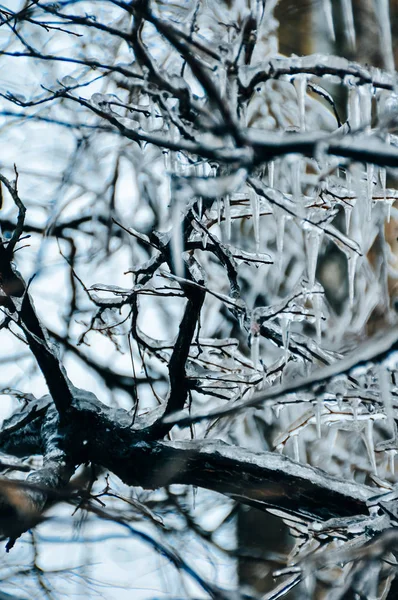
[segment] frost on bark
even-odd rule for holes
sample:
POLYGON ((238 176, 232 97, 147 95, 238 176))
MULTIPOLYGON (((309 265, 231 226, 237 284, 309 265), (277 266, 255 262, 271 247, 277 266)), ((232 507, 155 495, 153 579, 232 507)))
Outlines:
MULTIPOLYGON (((295 589, 306 598, 394 598, 398 512, 395 475, 398 324, 396 313, 398 267, 396 185, 398 159, 396 74, 393 49, 394 11, 386 0, 371 5, 382 40, 378 65, 364 64, 328 52, 286 56, 278 52, 278 20, 284 17, 277 0, 164 2, 115 0, 47 2, 38 1, 0 6, 0 53, 9 71, 0 87, 1 163, 0 323, 2 392, 13 404, 0 429, 0 530, 8 551, 30 535, 34 541, 59 503, 73 506, 74 512, 113 523, 163 556, 207 598, 255 598, 255 590, 219 584, 168 541, 179 530, 233 560, 247 558, 274 565, 273 589, 267 591, 266 599, 282 598, 295 589), (269 550, 251 556, 217 537, 241 505, 268 512, 287 524, 292 535, 288 556, 269 550), (231 511, 219 525, 206 528, 197 519, 192 495, 197 487, 225 497, 231 511), (137 518, 157 535, 134 525, 137 518)), ((355 1, 341 0, 338 19, 331 1, 317 2, 318 20, 331 49, 342 34, 353 52, 356 47, 355 1)))

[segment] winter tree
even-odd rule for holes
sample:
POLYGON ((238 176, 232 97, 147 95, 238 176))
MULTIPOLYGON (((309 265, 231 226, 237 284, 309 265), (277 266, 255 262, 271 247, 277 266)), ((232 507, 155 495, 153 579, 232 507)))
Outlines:
POLYGON ((308 4, 281 0, 79 0, 9 0, 0 4, 1 109, 0 373, 3 421, 0 432, 0 528, 4 546, 1 571, 3 598, 115 597, 128 598, 325 598, 396 598, 397 592, 398 512, 396 478, 398 384, 397 379, 398 214, 395 206, 398 159, 396 74, 394 64, 395 0, 325 0, 308 4))

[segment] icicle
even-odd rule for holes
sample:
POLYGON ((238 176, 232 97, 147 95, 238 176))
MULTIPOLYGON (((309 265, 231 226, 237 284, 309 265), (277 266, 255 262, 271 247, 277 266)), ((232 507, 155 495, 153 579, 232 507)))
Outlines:
POLYGON ((228 241, 230 240, 231 236, 231 221, 230 204, 230 200, 229 195, 225 195, 224 198, 224 209, 225 227, 226 237, 228 241))
POLYGON ((344 30, 347 41, 350 46, 351 50, 355 50, 356 44, 356 39, 354 23, 352 3, 352 0, 341 0, 343 17, 344 25, 344 30))
POLYGON ((350 204, 346 203, 344 205, 345 220, 346 230, 346 235, 349 236, 350 227, 352 212, 353 207, 350 204))
POLYGON ((394 418, 394 414, 393 403, 391 393, 391 377, 390 372, 385 364, 380 363, 378 367, 378 372, 379 388, 380 396, 383 402, 387 419, 387 426, 391 431, 391 436, 395 443, 397 442, 396 437, 396 427, 394 418))
POLYGON ((296 462, 300 462, 299 447, 299 445, 298 434, 292 434, 293 448, 294 455, 294 459, 296 462))
POLYGON ((172 259, 174 266, 176 275, 183 278, 184 272, 183 249, 182 215, 182 206, 177 194, 175 194, 173 202, 172 200, 171 213, 172 228, 171 247, 172 259))
POLYGON ((285 362, 289 361, 288 360, 289 354, 290 332, 290 319, 283 316, 280 320, 281 326, 282 340, 283 346, 285 353, 285 362))
POLYGON ((369 131, 371 127, 372 113, 372 106, 373 88, 373 84, 365 84, 358 87, 359 100, 360 114, 361 126, 369 131))
POLYGON ((355 280, 356 266, 358 258, 358 254, 354 253, 348 258, 348 279, 349 297, 349 301, 351 308, 353 305, 354 298, 355 280))
POLYGON ((274 186, 274 179, 275 165, 274 161, 270 161, 268 164, 268 184, 270 188, 273 188, 274 186))
POLYGON ((321 343, 322 327, 322 295, 319 293, 315 293, 312 299, 312 303, 314 311, 315 318, 316 336, 317 343, 319 344, 321 343))
POLYGON ((306 231, 306 243, 307 263, 307 267, 309 282, 309 288, 312 289, 315 284, 316 270, 321 239, 322 232, 318 230, 312 228, 306 231))
POLYGON ((394 72, 395 68, 391 29, 390 13, 389 6, 389 0, 374 0, 374 6, 380 30, 380 46, 382 50, 384 62, 384 66, 389 72, 394 72))
POLYGON ((149 127, 148 128, 149 132, 150 132, 154 131, 156 127, 156 123, 155 108, 152 96, 149 93, 148 100, 149 108, 148 106, 149 114, 149 118, 148 123, 149 127))
POLYGON ((351 77, 346 77, 347 83, 349 87, 348 100, 347 113, 348 111, 348 119, 351 129, 355 130, 359 129, 361 125, 360 112, 360 107, 359 96, 358 92, 357 87, 355 83, 351 77))
POLYGON ((209 237, 207 233, 203 232, 202 239, 203 245, 203 249, 206 250, 208 240, 208 236, 209 237))
POLYGON ((382 190, 384 198, 385 201, 386 199, 386 170, 384 167, 380 167, 379 170, 379 177, 380 183, 382 190))
POLYGON ((275 207, 274 216, 276 223, 276 239, 277 251, 278 255, 277 260, 279 267, 281 267, 283 254, 284 244, 284 237, 286 216, 280 210, 275 207))
POLYGON ((323 404, 322 400, 317 400, 315 407, 315 408, 316 430, 318 439, 321 439, 321 434, 322 416, 323 404))
POLYGON ((375 457, 374 443, 373 434, 373 420, 368 418, 365 433, 365 438, 366 446, 368 451, 369 457, 372 467, 373 472, 377 475, 377 467, 375 457))
POLYGON ((222 208, 222 200, 220 196, 218 197, 217 198, 217 222, 220 227, 221 222, 222 208))
POLYGON ((394 449, 391 449, 387 451, 388 460, 389 464, 389 468, 393 476, 395 473, 395 456, 397 453, 398 452, 394 449))
POLYGON ((300 129, 303 133, 305 130, 305 106, 307 83, 307 79, 306 75, 300 74, 294 78, 294 86, 296 90, 298 100, 299 116, 299 121, 300 129))
POLYGON ((324 11, 327 28, 328 33, 330 37, 331 41, 335 42, 335 34, 333 18, 332 7, 331 0, 323 0, 323 9, 324 11))
POLYGON ((167 150, 166 152, 165 150, 163 151, 164 165, 166 172, 170 172, 170 155, 171 151, 167 150))
POLYGON ((367 219, 369 222, 371 218, 371 214, 373 199, 373 185, 374 165, 372 164, 367 164, 367 219))
POLYGON ((260 207, 259 198, 257 194, 254 190, 250 189, 249 192, 250 201, 253 219, 253 225, 256 251, 259 252, 260 244, 260 234, 259 223, 260 207))
POLYGON ((252 334, 251 337, 251 360, 254 368, 258 370, 259 362, 259 353, 260 339, 260 335, 258 334, 252 334))
POLYGON ((300 157, 296 157, 296 158, 291 166, 292 184, 292 194, 295 201, 299 202, 301 198, 301 162, 302 162, 300 157))
POLYGON ((358 424, 358 410, 360 402, 361 401, 357 398, 354 398, 352 401, 351 405, 352 407, 353 417, 354 423, 358 424))

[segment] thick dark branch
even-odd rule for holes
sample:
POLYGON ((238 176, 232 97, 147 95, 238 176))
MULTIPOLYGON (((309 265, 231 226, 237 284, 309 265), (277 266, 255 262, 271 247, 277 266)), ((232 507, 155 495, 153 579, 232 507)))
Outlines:
POLYGON ((129 485, 138 485, 148 488, 155 488, 176 483, 188 484, 206 488, 218 492, 259 508, 274 507, 312 518, 325 519, 367 513, 367 500, 374 495, 374 490, 366 486, 333 477, 315 468, 296 463, 284 456, 270 452, 256 453, 220 442, 202 441, 156 442, 141 445, 126 451, 126 445, 121 446, 104 444, 101 450, 101 464, 110 469, 129 485))

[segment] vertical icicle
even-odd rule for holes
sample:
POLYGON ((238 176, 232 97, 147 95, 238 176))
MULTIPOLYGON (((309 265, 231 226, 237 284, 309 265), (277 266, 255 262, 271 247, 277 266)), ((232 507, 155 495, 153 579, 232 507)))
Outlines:
POLYGON ((384 198, 385 201, 386 199, 386 170, 384 167, 380 167, 379 170, 379 177, 380 183, 382 190, 384 198))
POLYGON ((259 363, 259 355, 260 339, 260 335, 256 333, 255 334, 251 334, 251 360, 255 369, 258 369, 259 363))
POLYGON ((285 353, 285 362, 287 363, 289 355, 290 332, 290 319, 283 316, 280 320, 281 326, 282 340, 283 346, 285 353))
POLYGON ((348 95, 348 104, 347 109, 348 115, 348 119, 351 129, 355 130, 359 129, 361 125, 360 106, 359 95, 357 87, 351 77, 347 77, 348 95))
POLYGON ((321 342, 322 328, 322 296, 320 293, 316 293, 313 295, 312 302, 315 316, 316 338, 318 344, 322 343, 321 342))
POLYGON ((322 233, 321 231, 312 228, 306 231, 306 245, 307 263, 307 267, 309 282, 309 286, 311 290, 315 284, 316 270, 321 239, 322 233))
POLYGON ((149 118, 147 126, 148 126, 149 132, 151 132, 155 130, 156 126, 155 119, 156 121, 155 111, 155 107, 152 96, 150 93, 148 96, 148 100, 149 108, 148 106, 149 114, 149 118))
POLYGON ((276 235, 277 257, 276 264, 280 272, 281 271, 283 259, 284 240, 286 216, 279 208, 275 207, 274 210, 274 216, 276 224, 276 235))
POLYGON ((387 451, 388 460, 389 464, 389 468, 393 476, 395 473, 395 456, 397 453, 398 452, 394 449, 391 449, 387 451))
POLYGON ((298 202, 301 200, 301 160, 298 156, 296 158, 291 166, 292 186, 292 194, 294 199, 298 202))
POLYGON ((268 184, 270 188, 273 188, 274 186, 274 179, 275 165, 274 161, 270 161, 268 164, 268 184))
POLYGON ((222 199, 219 195, 217 198, 217 221, 219 227, 221 223, 222 207, 222 199))
POLYGON ((358 410, 360 402, 361 401, 357 398, 354 398, 352 401, 351 405, 352 407, 353 417, 354 423, 358 424, 358 410))
POLYGON ((374 7, 380 30, 380 48, 381 48, 384 61, 384 66, 389 72, 394 72, 395 69, 391 27, 389 4, 389 0, 374 0, 374 7))
POLYGON ((368 419, 367 422, 365 432, 365 441, 371 464, 373 472, 377 475, 377 467, 375 457, 374 441, 373 434, 373 424, 374 424, 372 419, 368 419))
POLYGON ((316 427, 317 435, 318 439, 321 439, 321 434, 322 416, 323 404, 322 400, 318 399, 315 405, 315 413, 316 427))
POLYGON ((298 434, 293 434, 292 436, 293 446, 294 460, 297 462, 301 461, 300 460, 299 447, 299 443, 298 434))
POLYGON ((374 165, 368 163, 367 166, 367 220, 370 221, 373 201, 373 187, 374 165))
POLYGON ((294 78, 294 86, 296 90, 298 100, 299 116, 299 121, 300 129, 303 133, 305 130, 305 106, 307 83, 307 79, 306 75, 300 74, 294 78))
POLYGON ((355 286, 355 279, 356 267, 358 256, 355 252, 348 259, 348 278, 349 298, 349 302, 351 307, 353 306, 355 286))
POLYGON ((229 195, 225 195, 224 198, 224 210, 225 226, 226 238, 229 242, 230 241, 231 235, 231 220, 230 203, 230 199, 229 195))
POLYGON ((334 43, 335 39, 335 33, 334 26, 331 0, 323 0, 323 7, 327 29, 330 38, 334 43))
POLYGON ((391 429, 391 434, 395 444, 396 443, 397 431, 394 416, 393 402, 391 394, 390 383, 390 373, 385 364, 380 363, 378 367, 378 373, 379 387, 380 395, 384 405, 385 413, 387 417, 387 427, 391 429))
POLYGON ((177 192, 172 199, 171 212, 172 229, 171 246, 172 259, 176 273, 179 277, 183 277, 184 273, 183 250, 182 214, 182 205, 177 192))
POLYGON ((350 46, 351 50, 355 50, 356 44, 356 39, 354 23, 352 3, 352 0, 341 0, 342 12, 343 19, 344 23, 344 30, 347 42, 350 46))
POLYGON ((253 219, 253 224, 254 236, 255 240, 256 252, 259 252, 260 244, 260 231, 259 227, 260 209, 260 205, 259 198, 257 194, 254 190, 250 188, 249 191, 249 195, 252 213, 253 219))
POLYGON ((350 227, 352 212, 353 207, 350 204, 346 203, 344 205, 345 222, 346 228, 346 235, 349 236, 350 227))

